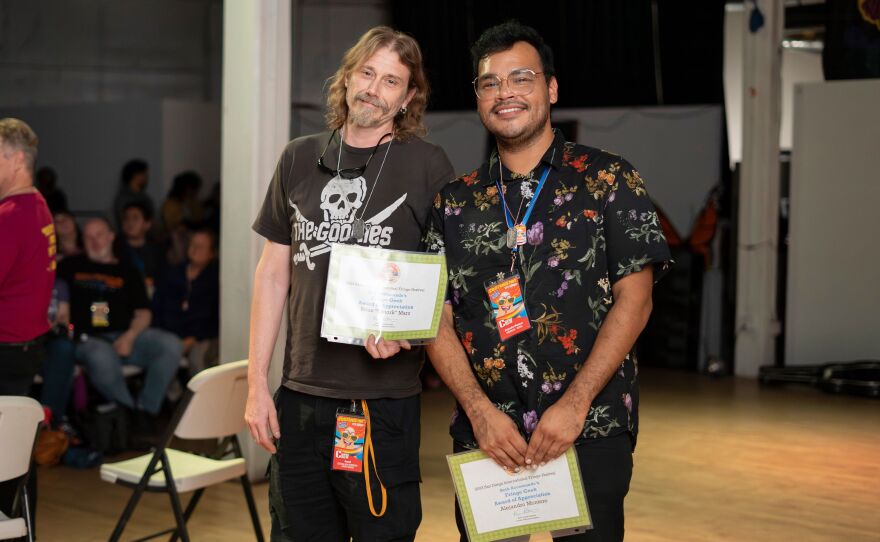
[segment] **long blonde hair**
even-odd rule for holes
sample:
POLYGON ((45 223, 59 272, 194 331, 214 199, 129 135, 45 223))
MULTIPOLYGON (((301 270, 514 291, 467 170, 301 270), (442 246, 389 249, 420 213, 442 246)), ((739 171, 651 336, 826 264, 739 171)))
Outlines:
POLYGON ((346 81, 349 75, 381 48, 389 47, 398 54, 401 63, 409 68, 410 74, 407 92, 411 89, 416 89, 413 97, 409 102, 404 113, 399 113, 394 117, 395 137, 400 140, 405 140, 415 136, 423 136, 427 131, 423 121, 429 90, 428 82, 424 71, 421 51, 415 39, 408 35, 385 26, 377 26, 365 33, 354 46, 345 53, 342 63, 334 75, 328 78, 327 111, 325 116, 328 128, 332 130, 343 127, 348 115, 348 106, 346 100, 346 81))

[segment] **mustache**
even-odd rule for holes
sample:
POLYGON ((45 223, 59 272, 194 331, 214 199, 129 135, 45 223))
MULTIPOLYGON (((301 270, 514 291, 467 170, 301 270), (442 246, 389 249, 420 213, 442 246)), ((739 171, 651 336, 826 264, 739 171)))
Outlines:
POLYGON ((358 100, 363 101, 381 109, 387 113, 389 110, 389 106, 384 102, 377 98, 370 96, 365 93, 359 93, 354 97, 358 100))

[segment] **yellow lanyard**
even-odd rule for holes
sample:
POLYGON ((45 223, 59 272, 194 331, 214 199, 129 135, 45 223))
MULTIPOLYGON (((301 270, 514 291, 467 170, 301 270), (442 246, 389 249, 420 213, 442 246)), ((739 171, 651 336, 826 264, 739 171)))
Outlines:
POLYGON ((385 512, 387 504, 387 494, 386 489, 380 478, 376 465, 375 453, 371 438, 371 424, 369 410, 366 400, 361 400, 362 407, 366 422, 366 435, 364 449, 364 475, 368 502, 371 513, 374 517, 382 517, 385 512), (381 509, 377 514, 373 502, 373 498, 370 481, 370 460, 372 463, 372 467, 376 473, 376 477, 379 483, 381 491, 382 503, 381 509))

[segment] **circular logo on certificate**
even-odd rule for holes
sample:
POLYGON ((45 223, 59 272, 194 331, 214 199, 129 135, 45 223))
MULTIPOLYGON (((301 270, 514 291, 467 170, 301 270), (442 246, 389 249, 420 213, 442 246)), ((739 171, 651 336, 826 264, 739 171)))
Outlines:
POLYGON ((381 273, 382 278, 386 283, 391 284, 395 283, 399 280, 400 272, 399 266, 392 262, 387 262, 383 267, 381 273))

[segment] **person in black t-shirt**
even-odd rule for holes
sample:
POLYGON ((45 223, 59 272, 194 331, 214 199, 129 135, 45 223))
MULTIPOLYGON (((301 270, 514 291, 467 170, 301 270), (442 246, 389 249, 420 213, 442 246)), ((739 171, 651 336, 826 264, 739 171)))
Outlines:
POLYGON ((152 317, 143 280, 137 270, 114 257, 112 250, 114 234, 108 220, 94 217, 84 225, 83 234, 86 254, 67 258, 59 264, 59 275, 69 285, 71 304, 71 321, 80 340, 76 348, 77 361, 85 367, 90 381, 104 398, 153 417, 159 413, 167 388, 179 366, 181 355, 181 341, 171 333, 150 327, 152 317), (133 398, 126 385, 122 371, 122 363, 144 367, 146 375, 143 388, 137 401, 133 398))
POLYGON ((283 151, 253 230, 267 239, 256 273, 252 306, 249 384, 246 420, 255 441, 274 454, 270 463, 270 494, 273 540, 339 541, 346 540, 413 540, 421 518, 419 495, 419 372, 424 358, 423 349, 394 341, 370 340, 365 347, 328 342, 319 336, 331 242, 348 242, 367 246, 412 251, 420 249, 420 239, 434 194, 454 176, 445 151, 422 140, 427 84, 417 43, 410 37, 384 26, 369 30, 347 54, 328 88, 329 132, 292 140, 283 151), (365 473, 375 480, 373 466, 364 460, 365 472, 330 471, 336 409, 353 407, 368 411, 379 478, 387 489, 387 502, 377 485, 366 486, 365 473), (286 300, 290 313, 282 385, 273 404, 266 373, 286 300))

